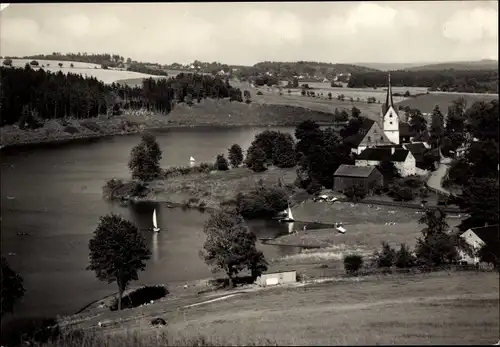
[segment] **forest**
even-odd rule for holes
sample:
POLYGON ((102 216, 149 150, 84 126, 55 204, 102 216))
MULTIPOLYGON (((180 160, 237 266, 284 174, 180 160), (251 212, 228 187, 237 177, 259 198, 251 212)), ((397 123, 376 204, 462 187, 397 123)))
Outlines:
MULTIPOLYGON (((450 70, 439 71, 407 71, 401 70, 395 71, 391 71, 391 82, 392 86, 401 87, 428 87, 432 91, 440 90, 450 92, 481 93, 498 93, 498 71, 490 70, 450 70)), ((362 88, 369 87, 373 88, 387 86, 387 72, 353 72, 349 81, 348 87, 353 88, 362 88)))
POLYGON ((0 67, 0 126, 14 124, 36 128, 41 124, 43 120, 69 117, 82 118, 96 117, 100 114, 119 113, 123 109, 133 109, 146 108, 152 111, 163 113, 169 113, 176 103, 183 102, 191 105, 196 99, 199 103, 202 98, 228 98, 232 101, 243 102, 242 90, 231 87, 228 80, 224 80, 216 76, 183 73, 167 79, 145 79, 141 87, 133 87, 117 84, 107 85, 93 77, 84 77, 78 74, 69 74, 47 72, 42 69, 33 69, 27 64, 24 68, 14 68, 0 67))

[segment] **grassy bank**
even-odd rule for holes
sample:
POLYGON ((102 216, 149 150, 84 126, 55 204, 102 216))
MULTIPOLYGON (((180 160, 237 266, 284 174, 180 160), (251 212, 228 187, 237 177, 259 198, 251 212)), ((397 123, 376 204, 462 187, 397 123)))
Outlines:
POLYGON ((294 126, 307 119, 311 119, 323 124, 330 124, 333 120, 331 113, 312 110, 302 107, 279 105, 248 104, 224 100, 215 100, 207 99, 190 106, 179 104, 169 115, 154 114, 144 111, 125 111, 123 115, 113 117, 109 119, 105 116, 97 118, 81 120, 77 119, 57 120, 46 121, 43 127, 33 130, 23 130, 14 125, 0 127, 1 146, 9 146, 42 143, 50 143, 60 141, 70 141, 76 139, 95 138, 135 133, 148 129, 159 129, 173 127, 216 126, 294 126))
MULTIPOLYGON (((151 183, 150 188, 153 192, 153 201, 170 202, 185 205, 188 207, 195 207, 202 206, 206 208, 216 208, 221 202, 233 199, 238 192, 245 193, 255 188, 260 179, 265 186, 277 185, 281 178, 286 186, 292 185, 296 177, 295 168, 283 169, 271 167, 266 171, 259 173, 254 172, 244 167, 240 167, 226 171, 213 171, 209 173, 199 173, 170 177, 164 180, 158 180, 151 183)), ((294 192, 290 189, 290 193, 294 192)))
POLYGON ((172 298, 141 308, 119 312, 106 311, 94 317, 88 316, 72 328, 83 330, 82 337, 53 343, 48 346, 158 346, 171 345, 168 340, 178 345, 243 345, 247 344, 268 345, 370 344, 491 344, 498 340, 499 309, 498 294, 498 273, 464 272, 444 272, 433 273, 366 277, 320 284, 285 286, 241 293, 231 298, 196 306, 189 305, 209 298, 172 298), (161 328, 150 326, 151 319, 161 317, 167 321, 167 325, 161 328), (115 321, 118 317, 122 321, 101 329, 96 327, 98 321, 115 321))

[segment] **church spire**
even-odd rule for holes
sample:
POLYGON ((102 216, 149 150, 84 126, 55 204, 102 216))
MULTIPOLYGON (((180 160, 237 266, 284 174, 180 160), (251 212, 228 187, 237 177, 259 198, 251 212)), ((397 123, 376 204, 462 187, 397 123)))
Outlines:
POLYGON ((390 107, 392 106, 394 108, 392 93, 392 91, 390 73, 388 75, 388 84, 386 100, 385 105, 385 107, 386 111, 390 107))

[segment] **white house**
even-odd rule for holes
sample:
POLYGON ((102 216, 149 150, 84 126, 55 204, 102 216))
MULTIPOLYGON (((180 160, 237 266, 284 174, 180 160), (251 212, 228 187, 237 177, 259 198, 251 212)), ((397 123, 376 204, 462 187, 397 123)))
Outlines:
POLYGON ((472 256, 461 250, 458 251, 462 262, 466 262, 468 264, 479 264, 479 259, 477 253, 484 245, 488 243, 492 243, 499 246, 499 225, 492 225, 490 226, 481 227, 473 228, 469 229, 460 235, 471 248, 474 254, 472 256))
POLYGON ((417 174, 415 158, 410 151, 404 148, 393 146, 380 146, 378 147, 373 147, 367 148, 359 154, 355 161, 355 166, 375 166, 384 161, 388 161, 393 162, 394 166, 398 169, 399 173, 404 177, 417 174))

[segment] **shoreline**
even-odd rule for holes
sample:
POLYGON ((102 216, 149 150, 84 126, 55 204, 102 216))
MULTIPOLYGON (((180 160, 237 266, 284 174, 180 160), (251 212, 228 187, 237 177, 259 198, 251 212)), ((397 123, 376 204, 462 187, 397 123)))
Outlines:
MULTIPOLYGON (((3 150, 15 148, 27 148, 39 146, 60 145, 71 143, 83 142, 119 136, 127 136, 140 134, 147 131, 158 132, 174 129, 197 128, 208 128, 212 129, 221 128, 226 129, 235 128, 258 127, 290 127, 297 126, 301 121, 295 122, 283 122, 255 123, 250 122, 243 124, 236 123, 234 124, 210 124, 204 123, 190 124, 174 123, 142 128, 138 128, 133 130, 108 133, 79 134, 74 136, 68 133, 62 137, 47 139, 34 139, 30 140, 4 144, 0 143, 0 150, 3 150)), ((321 126, 342 126, 343 124, 336 122, 316 122, 321 126)))

